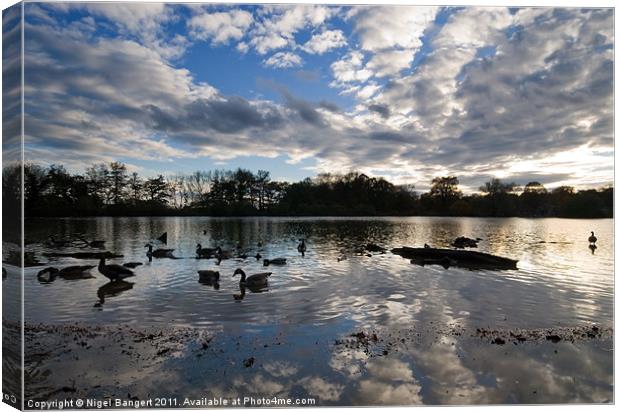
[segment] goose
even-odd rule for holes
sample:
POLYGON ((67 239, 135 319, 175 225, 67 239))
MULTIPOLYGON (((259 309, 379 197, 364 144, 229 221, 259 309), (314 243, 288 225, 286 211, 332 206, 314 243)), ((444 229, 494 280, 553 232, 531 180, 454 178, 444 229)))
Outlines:
POLYGON ((207 285, 216 286, 216 288, 219 288, 219 284, 218 286, 220 275, 219 271, 207 270, 200 270, 198 271, 199 277, 199 283, 205 284, 207 285))
POLYGON ((298 246, 297 247, 298 252, 301 253, 302 256, 305 256, 305 253, 307 249, 305 242, 305 239, 300 239, 300 242, 298 246))
POLYGON ((221 261, 222 260, 228 259, 231 257, 231 253, 229 251, 225 251, 221 249, 222 248, 218 246, 215 251, 215 256, 217 259, 221 261))
POLYGON ((426 242, 424 245, 425 250, 426 249, 432 248, 430 246, 430 244, 429 246, 426 242))
POLYGON ((159 258, 175 258, 172 253, 175 249, 159 249, 153 250, 153 248, 152 244, 146 244, 145 247, 148 247, 147 256, 147 257, 152 258, 152 257, 159 258))
POLYGON ((274 259, 265 259, 263 260, 263 264, 264 266, 275 265, 285 265, 286 263, 286 258, 276 258, 274 259))
POLYGON ((260 259, 262 259, 262 255, 259 253, 257 253, 255 257, 258 262, 260 259))
POLYGON ((203 248, 201 244, 199 242, 196 247, 196 252, 197 258, 212 258, 217 251, 217 248, 203 248))
POLYGON ((54 281, 57 276, 57 274, 59 271, 57 268, 53 267, 49 267, 42 270, 37 273, 37 280, 42 283, 50 283, 54 281))
POLYGON ((123 263, 123 266, 128 268, 132 269, 143 264, 144 263, 138 262, 126 262, 128 263, 123 263))
POLYGON ((234 271, 233 277, 239 274, 241 278, 239 283, 240 287, 255 288, 255 289, 262 288, 268 286, 268 279, 272 272, 265 272, 261 273, 253 274, 247 277, 245 272, 239 268, 234 271))
POLYGON ((597 241, 596 235, 595 237, 593 230, 591 233, 591 235, 588 239, 589 243, 591 244, 595 244, 597 241))
POLYGON ((84 279, 93 278, 93 276, 88 272, 96 266, 94 265, 80 265, 76 266, 70 266, 63 268, 56 273, 56 275, 61 277, 66 280, 79 279, 84 279))
POLYGON ((98 268, 99 272, 108 278, 112 281, 116 281, 133 276, 134 276, 134 272, 129 269, 120 265, 113 264, 107 265, 105 263, 105 258, 101 258, 99 262, 98 268))

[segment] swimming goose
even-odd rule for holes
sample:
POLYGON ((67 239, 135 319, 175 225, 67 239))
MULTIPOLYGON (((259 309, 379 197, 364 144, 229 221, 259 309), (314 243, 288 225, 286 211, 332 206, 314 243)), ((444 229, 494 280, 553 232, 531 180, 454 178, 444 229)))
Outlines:
POLYGON ((196 252, 197 258, 210 258, 214 257, 215 253, 217 252, 217 248, 203 248, 201 244, 199 242, 196 247, 196 252))
POLYGON ((198 271, 199 277, 199 283, 205 284, 207 285, 219 287, 218 283, 219 283, 220 274, 219 271, 207 270, 200 270, 198 271))
POLYGON ((63 268, 56 273, 56 275, 61 277, 66 280, 70 280, 83 279, 93 278, 93 276, 88 272, 96 266, 94 265, 80 265, 76 266, 70 266, 63 268))
POLYGON ((264 266, 275 265, 285 265, 286 263, 286 258, 276 258, 274 259, 265 259, 263 260, 263 264, 264 266))
POLYGON ((116 281, 133 276, 134 276, 134 272, 129 269, 120 265, 115 264, 105 265, 105 258, 101 258, 98 267, 99 272, 108 278, 112 281, 116 281))
POLYGON ((300 239, 300 242, 297 248, 298 252, 301 253, 302 256, 305 256, 305 251, 306 253, 307 247, 306 249, 305 239, 300 239))
POLYGON ((53 267, 49 267, 42 270, 37 273, 37 280, 42 283, 50 283, 54 281, 57 276, 57 274, 59 271, 57 268, 53 267))
POLYGON ((229 251, 225 251, 221 249, 222 248, 218 246, 215 251, 215 256, 217 259, 221 261, 222 260, 228 259, 231 257, 231 253, 229 251))
POLYGON ((597 238, 595 236, 593 231, 592 230, 591 235, 588 239, 589 243, 591 244, 595 244, 597 242, 597 238))
POLYGON ((246 278, 246 273, 241 269, 239 268, 234 272, 233 277, 238 274, 242 276, 239 283, 240 287, 243 286, 250 288, 260 288, 268 286, 268 279, 272 272, 265 272, 261 273, 253 274, 246 278))
POLYGON ((78 265, 74 266, 68 266, 61 269, 60 270, 54 267, 49 267, 42 270, 37 273, 37 277, 39 281, 45 283, 52 282, 57 277, 61 277, 66 280, 81 279, 86 279, 94 277, 88 272, 96 266, 94 265, 78 265))
POLYGON ((147 244, 144 246, 149 248, 146 254, 149 258, 155 257, 156 258, 173 258, 174 260, 175 256, 171 253, 175 250, 173 249, 159 249, 153 250, 153 246, 151 244, 147 244))

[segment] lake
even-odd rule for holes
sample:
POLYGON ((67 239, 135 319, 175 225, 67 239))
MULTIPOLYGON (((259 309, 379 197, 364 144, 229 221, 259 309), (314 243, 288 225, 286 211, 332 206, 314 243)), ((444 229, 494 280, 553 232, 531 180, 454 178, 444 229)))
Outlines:
MULTIPOLYGON (((134 396, 140 399, 154 396, 247 396, 314 398, 319 405, 611 402, 613 398, 613 340, 588 338, 573 329, 583 327, 613 328, 613 220, 412 217, 360 218, 261 218, 147 217, 143 218, 30 219, 26 224, 26 248, 44 262, 43 252, 96 250, 45 246, 48 237, 106 239, 105 249, 125 256, 109 263, 142 262, 124 288, 106 289, 107 279, 93 269, 91 279, 38 282, 36 272, 49 265, 97 264, 97 261, 60 258, 24 271, 25 322, 44 329, 32 329, 26 351, 27 397, 66 397, 53 391, 65 385, 84 396, 134 396), (457 236, 481 237, 478 250, 518 260, 518 270, 494 271, 416 265, 388 250, 401 246, 448 247, 457 236), (177 344, 146 360, 140 357, 142 341, 134 336, 162 329, 179 336, 177 344), (271 270, 268 290, 240 295, 239 277, 231 277, 237 267, 250 274, 271 270), (196 244, 244 253, 251 257, 221 260, 194 259, 196 244), (163 234, 168 233, 167 245, 178 259, 147 259, 145 244, 163 234), (67 326, 99 328, 84 343, 64 352, 57 347, 77 340, 67 326), (492 342, 496 335, 518 330, 543 335, 523 341, 492 342), (214 269, 221 273, 219 289, 198 282, 197 270, 214 269), (55 347, 34 362, 27 357, 41 355, 42 338, 53 325, 61 327, 50 338, 55 347), (387 248, 387 253, 357 254, 357 248, 371 242, 387 248), (264 258, 286 257, 287 265, 264 267, 256 252, 264 258), (577 336, 557 342, 545 338, 552 330, 577 336), (308 249, 303 258, 297 251, 298 240, 305 237, 308 249), (587 247, 590 230, 598 237, 596 251, 587 247), (128 330, 118 341, 104 338, 123 328, 128 330)), ((3 284, 5 307, 10 304, 18 277, 13 272, 3 284)))

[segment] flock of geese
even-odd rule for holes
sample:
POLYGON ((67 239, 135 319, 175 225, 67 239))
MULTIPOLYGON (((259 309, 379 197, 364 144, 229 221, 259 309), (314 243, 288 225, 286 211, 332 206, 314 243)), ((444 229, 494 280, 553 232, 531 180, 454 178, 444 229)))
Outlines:
MULTIPOLYGON (((110 284, 106 285, 110 290, 119 289, 124 280, 135 275, 132 269, 143 264, 140 262, 129 262, 122 264, 106 264, 106 257, 104 253, 92 253, 100 259, 97 268, 98 272, 110 280, 110 284)), ((92 278, 90 271, 96 265, 78 265, 61 268, 49 267, 38 272, 37 277, 40 282, 47 283, 54 281, 58 277, 67 280, 92 278)), ((254 292, 262 291, 268 287, 268 280, 273 272, 264 272, 247 275, 243 269, 237 267, 232 276, 240 275, 239 284, 241 295, 234 295, 237 300, 243 299, 246 288, 254 292)), ((235 254, 230 251, 223 250, 220 246, 213 248, 205 248, 198 242, 195 252, 195 259, 215 259, 218 266, 222 260, 235 257, 245 259, 249 256, 245 253, 239 253, 235 254)), ((102 248, 106 242, 101 240, 91 241, 81 238, 77 241, 57 240, 50 235, 48 245, 60 247, 88 245, 84 247, 102 248)), ((165 248, 154 248, 153 243, 149 242, 143 247, 147 248, 146 256, 150 263, 153 258, 181 259, 173 254, 175 249, 165 248)), ((220 272, 215 270, 198 270, 198 282, 219 288, 220 272)), ((263 266, 286 264, 286 258, 274 258, 272 259, 263 259, 263 266)), ((305 239, 300 239, 296 250, 304 257, 307 247, 305 239)), ((167 245, 167 231, 155 240, 167 245)), ((258 252, 254 257, 258 261, 263 258, 258 252)), ((239 244, 237 250, 242 249, 239 244)), ((258 243, 259 248, 262 243, 258 243)))
MULTIPOLYGON (((132 269, 143 264, 140 262, 128 262, 121 265, 117 264, 106 264, 106 257, 104 253, 92 253, 100 259, 97 268, 98 272, 110 280, 110 283, 101 288, 106 288, 113 292, 128 287, 124 280, 135 275, 132 269)), ((78 265, 61 268, 49 267, 38 272, 37 277, 40 282, 45 283, 51 282, 58 277, 67 280, 92 278, 90 271, 96 265, 78 265)), ((262 272, 249 275, 241 268, 237 268, 232 276, 239 276, 240 295, 233 295, 238 300, 243 299, 246 288, 254 292, 258 292, 267 288, 269 278, 273 272, 262 272)), ((218 266, 222 260, 233 258, 248 259, 247 253, 234 253, 224 250, 218 246, 214 248, 205 248, 198 242, 195 252, 195 259, 215 259, 218 266)), ((101 240, 89 241, 81 237, 76 241, 57 240, 50 236, 48 244, 57 247, 67 247, 65 246, 100 248, 104 247, 105 241, 101 240)), ((150 262, 155 258, 180 259, 173 254, 174 249, 162 248, 154 249, 153 242, 145 243, 146 255, 150 262)), ((219 290, 220 272, 215 270, 198 270, 198 281, 203 284, 210 285, 219 290)), ((263 266, 286 264, 286 258, 274 258, 272 259, 263 259, 263 266)), ((303 257, 307 250, 306 239, 300 239, 297 250, 303 257)), ((597 239, 593 231, 588 239, 589 247, 593 252, 596 246, 597 239)), ((155 240, 167 245, 167 231, 155 240)), ((254 257, 258 261, 263 258, 258 252, 254 257)), ((3 267, 3 278, 6 278, 6 272, 3 267)), ((242 249, 239 244, 237 250, 242 249)), ((259 242, 258 247, 263 246, 259 242)), ((99 297, 103 302, 103 296, 99 297)))

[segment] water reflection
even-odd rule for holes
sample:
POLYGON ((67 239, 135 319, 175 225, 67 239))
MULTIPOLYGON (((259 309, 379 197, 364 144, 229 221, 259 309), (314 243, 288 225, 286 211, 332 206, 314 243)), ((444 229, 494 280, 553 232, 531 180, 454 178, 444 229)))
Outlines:
POLYGON ((100 307, 104 305, 106 297, 113 297, 118 296, 122 293, 128 290, 132 289, 135 283, 122 280, 118 280, 116 281, 111 281, 104 285, 98 288, 97 292, 97 296, 99 300, 95 305, 95 307, 100 307))
MULTIPOLYGON (((474 331, 477 327, 540 328, 591 323, 612 325, 613 291, 613 220, 406 218, 352 219, 215 219, 193 218, 122 218, 33 220, 27 222, 28 252, 36 258, 59 267, 97 263, 69 258, 42 258, 42 253, 56 250, 45 243, 50 234, 61 240, 82 233, 86 239, 106 239, 106 250, 125 255, 121 260, 145 263, 136 267, 133 282, 109 282, 101 276, 82 282, 77 295, 74 282, 38 283, 36 274, 43 266, 25 269, 26 322, 60 323, 77 321, 90 325, 116 325, 120 323, 145 327, 166 325, 216 331, 222 343, 197 361, 189 346, 178 359, 167 361, 149 371, 166 377, 164 383, 142 377, 154 393, 166 389, 201 394, 207 385, 213 393, 237 395, 242 388, 256 394, 305 394, 320 398, 323 404, 373 404, 542 402, 571 400, 598 401, 610 398, 611 353, 595 345, 579 344, 569 352, 558 344, 559 354, 549 353, 545 347, 502 348, 446 337, 441 328, 456 324, 474 331), (517 271, 469 270, 448 265, 420 266, 389 252, 365 253, 369 243, 388 249, 404 246, 448 247, 458 236, 481 237, 477 250, 519 260, 517 271), (334 351, 330 345, 338 337, 361 328, 380 328, 395 333, 409 327, 428 329, 437 325, 418 345, 403 345, 398 353, 373 358, 363 351, 334 351), (239 284, 239 277, 230 277, 239 267, 249 274, 264 272, 263 259, 286 258, 286 266, 270 266, 269 288, 239 284), (156 238, 167 231, 167 248, 174 248, 176 259, 146 259, 144 242, 156 238), (196 259, 196 245, 218 246, 230 254, 219 259, 196 259), (224 275, 218 281, 196 280, 197 271, 218 271, 224 275), (598 249, 587 249, 583 234, 596 231, 598 249), (250 356, 258 359, 250 369, 239 365, 250 356), (522 388, 509 379, 532 382, 533 387, 522 388), (225 369, 227 378, 217 382, 211 376, 218 376, 225 369), (105 310, 92 310, 92 296, 99 297, 96 306, 105 310), (299 250, 300 239, 306 239, 303 257, 299 250), (570 364, 568 354, 581 361, 570 364), (248 337, 240 342, 232 340, 236 336, 248 337), (564 382, 562 375, 576 378, 564 382)), ((66 252, 79 250, 69 245, 66 252)))

